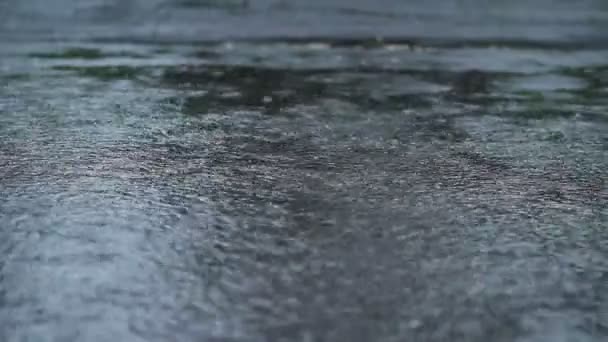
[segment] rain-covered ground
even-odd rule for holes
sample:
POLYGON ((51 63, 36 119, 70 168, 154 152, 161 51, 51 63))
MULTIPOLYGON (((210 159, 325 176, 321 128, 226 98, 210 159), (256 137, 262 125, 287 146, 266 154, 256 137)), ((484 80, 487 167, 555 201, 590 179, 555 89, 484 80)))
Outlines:
POLYGON ((608 340, 608 7, 604 0, 571 1, 225 0, 88 1, 0 0, 0 341, 342 341, 583 342, 608 340))

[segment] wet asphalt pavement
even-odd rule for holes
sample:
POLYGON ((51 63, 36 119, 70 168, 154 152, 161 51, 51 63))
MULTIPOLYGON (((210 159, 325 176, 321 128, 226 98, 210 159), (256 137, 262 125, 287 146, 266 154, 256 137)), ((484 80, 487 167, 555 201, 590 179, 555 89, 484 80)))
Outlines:
POLYGON ((418 1, 160 0, 152 1, 0 0, 0 341, 453 341, 580 342, 608 340, 608 7, 606 1, 418 1))

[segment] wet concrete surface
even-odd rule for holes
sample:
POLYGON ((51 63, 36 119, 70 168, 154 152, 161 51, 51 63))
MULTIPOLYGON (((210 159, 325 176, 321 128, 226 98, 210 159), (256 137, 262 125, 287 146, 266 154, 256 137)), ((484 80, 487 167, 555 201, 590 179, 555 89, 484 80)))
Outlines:
POLYGON ((57 1, 51 8, 46 1, 0 1, 0 341, 563 341, 604 341, 608 339, 608 113, 608 8, 603 1, 480 2, 348 1, 57 1))

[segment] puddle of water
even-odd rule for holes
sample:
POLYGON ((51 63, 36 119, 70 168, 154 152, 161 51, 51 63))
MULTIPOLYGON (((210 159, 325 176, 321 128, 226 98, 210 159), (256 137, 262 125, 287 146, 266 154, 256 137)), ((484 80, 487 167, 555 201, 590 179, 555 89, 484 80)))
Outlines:
POLYGON ((574 10, 570 2, 546 1, 519 7, 513 4, 405 5, 387 0, 370 8, 364 1, 294 2, 260 1, 238 2, 97 1, 69 2, 44 12, 38 1, 5 2, 0 9, 0 79, 0 216, 4 225, 0 247, 0 336, 2 340, 105 340, 362 341, 604 341, 608 336, 606 275, 608 271, 606 192, 607 148, 605 45, 599 36, 606 23, 604 5, 590 0, 574 10), (79 15, 79 33, 53 23, 79 15), (59 42, 49 43, 41 31, 50 24, 59 42), (149 10, 162 17, 155 23, 145 19, 149 10), (223 41, 222 37, 249 38, 245 41, 223 41), (416 39, 394 36, 407 31, 416 39))
POLYGON ((518 92, 553 92, 561 90, 577 90, 585 88, 586 84, 583 80, 572 77, 551 74, 549 75, 542 75, 519 78, 512 80, 502 87, 501 91, 518 92))

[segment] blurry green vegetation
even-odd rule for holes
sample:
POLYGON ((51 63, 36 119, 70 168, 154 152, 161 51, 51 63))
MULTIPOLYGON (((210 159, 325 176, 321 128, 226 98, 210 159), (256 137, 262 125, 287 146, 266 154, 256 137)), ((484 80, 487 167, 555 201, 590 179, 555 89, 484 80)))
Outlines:
POLYGON ((66 49, 60 52, 44 52, 32 53, 28 56, 33 58, 52 59, 83 59, 90 60, 114 57, 144 58, 145 55, 123 51, 119 52, 113 52, 103 53, 100 49, 75 47, 66 49))
POLYGON ((28 74, 12 73, 14 74, 9 74, 0 76, 0 79, 3 79, 9 81, 18 81, 30 79, 31 76, 28 74))
POLYGON ((71 66, 56 66, 52 69, 63 71, 70 71, 75 72, 84 77, 91 77, 103 80, 132 79, 142 74, 145 68, 141 67, 121 66, 95 66, 91 67, 71 66))

